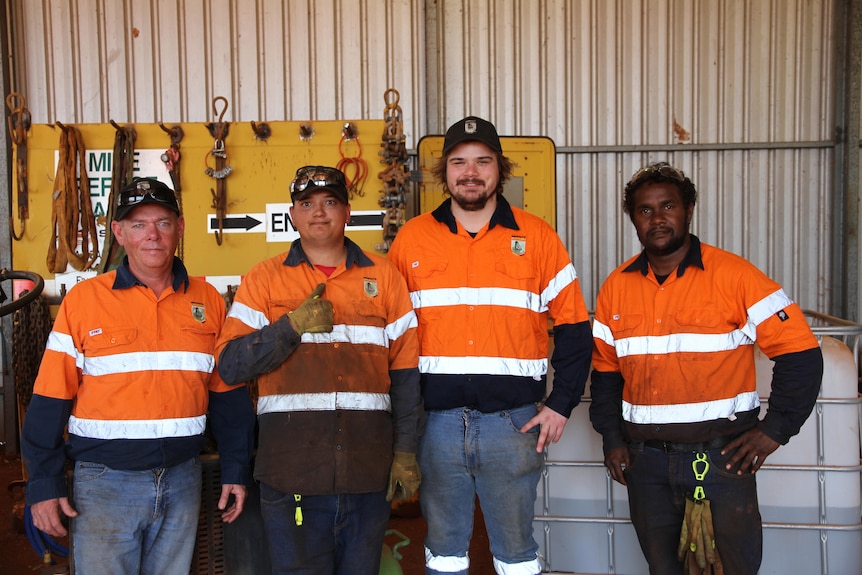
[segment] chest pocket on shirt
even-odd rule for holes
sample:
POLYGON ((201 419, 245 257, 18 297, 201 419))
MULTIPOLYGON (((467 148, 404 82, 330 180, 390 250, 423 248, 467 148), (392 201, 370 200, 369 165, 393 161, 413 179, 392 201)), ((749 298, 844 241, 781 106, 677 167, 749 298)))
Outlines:
POLYGON ((677 325, 682 330, 689 333, 714 333, 714 329, 696 329, 699 328, 715 328, 719 326, 721 322, 721 316, 715 306, 711 305, 707 305, 694 308, 684 308, 676 311, 674 315, 674 320, 677 325))
POLYGON ((137 328, 119 328, 117 329, 103 329, 102 332, 88 337, 84 347, 98 350, 102 350, 129 345, 137 339, 137 328))
POLYGON ((639 326, 643 324, 643 316, 640 314, 623 314, 617 319, 611 319, 608 326, 611 330, 615 340, 623 339, 635 335, 639 326))
MULTIPOLYGON (((416 265, 410 268, 409 277, 412 283, 421 288, 424 284, 423 282, 429 278, 432 278, 446 271, 448 267, 448 261, 441 259, 423 259, 416 265)), ((413 289, 413 284, 410 289, 413 289)))
POLYGON ((358 322, 364 325, 382 328, 386 326, 386 316, 385 311, 381 305, 378 305, 371 301, 366 300, 354 301, 354 308, 357 314, 358 322))
POLYGON ((537 278, 537 272, 529 259, 525 256, 516 256, 510 252, 506 253, 498 253, 495 264, 496 268, 496 272, 517 280, 528 280, 537 278))

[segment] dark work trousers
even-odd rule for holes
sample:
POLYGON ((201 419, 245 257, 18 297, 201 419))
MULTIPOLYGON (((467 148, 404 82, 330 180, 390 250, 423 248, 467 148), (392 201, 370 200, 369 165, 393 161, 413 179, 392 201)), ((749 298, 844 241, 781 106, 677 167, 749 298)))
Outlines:
POLYGON ((721 449, 707 450, 708 471, 701 482, 696 481, 692 466, 697 454, 693 452, 676 452, 645 446, 641 443, 631 443, 630 448, 631 463, 625 471, 631 516, 641 547, 649 565, 651 575, 683 575, 683 565, 677 558, 677 551, 687 495, 694 492, 697 485, 701 485, 706 499, 711 502, 716 546, 726 575, 756 575, 762 560, 762 527, 757 498, 755 475, 750 473, 739 476, 724 469, 732 453, 721 456, 721 449))

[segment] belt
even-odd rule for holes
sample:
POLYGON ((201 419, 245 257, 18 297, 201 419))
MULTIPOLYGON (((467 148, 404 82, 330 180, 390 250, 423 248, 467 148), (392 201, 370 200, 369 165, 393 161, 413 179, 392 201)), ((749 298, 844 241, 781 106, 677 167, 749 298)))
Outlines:
POLYGON ((683 443, 658 440, 646 440, 642 442, 643 446, 661 450, 667 453, 675 452, 680 453, 696 452, 698 453, 722 448, 733 440, 737 436, 722 436, 706 442, 694 443, 683 443))

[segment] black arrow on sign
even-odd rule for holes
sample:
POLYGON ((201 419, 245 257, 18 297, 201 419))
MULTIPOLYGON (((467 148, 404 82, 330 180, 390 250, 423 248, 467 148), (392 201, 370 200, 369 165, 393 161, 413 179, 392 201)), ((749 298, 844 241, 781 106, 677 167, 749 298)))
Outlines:
MULTIPOLYGON (((247 231, 263 223, 255 218, 247 215, 242 216, 226 216, 223 220, 222 229, 243 229, 247 231)), ((210 230, 219 230, 218 217, 212 217, 210 221, 210 230)))
POLYGON ((351 216, 348 226, 376 226, 381 227, 383 224, 383 213, 372 214, 352 215, 351 216))

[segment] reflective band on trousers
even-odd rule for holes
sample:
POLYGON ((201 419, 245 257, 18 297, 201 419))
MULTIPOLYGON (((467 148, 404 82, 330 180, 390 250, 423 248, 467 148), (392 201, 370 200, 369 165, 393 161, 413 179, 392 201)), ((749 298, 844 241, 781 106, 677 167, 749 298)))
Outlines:
MULTIPOLYGON (((435 571, 443 573, 455 573, 464 571, 468 569, 470 564, 469 556, 436 556, 426 547, 425 549, 426 567, 435 571)), ((506 563, 502 562, 495 558, 493 560, 495 572, 501 575, 538 575, 541 571, 541 566, 538 557, 532 560, 514 564, 506 563)))
POLYGON ((200 435, 204 432, 206 421, 206 415, 195 416, 195 417, 152 420, 102 420, 86 419, 70 416, 68 423, 69 433, 81 437, 104 440, 115 439, 156 439, 174 437, 187 437, 200 435))
POLYGON ((261 396, 258 401, 258 414, 298 411, 332 411, 338 409, 362 411, 391 411, 391 397, 387 394, 347 392, 289 394, 261 396))

